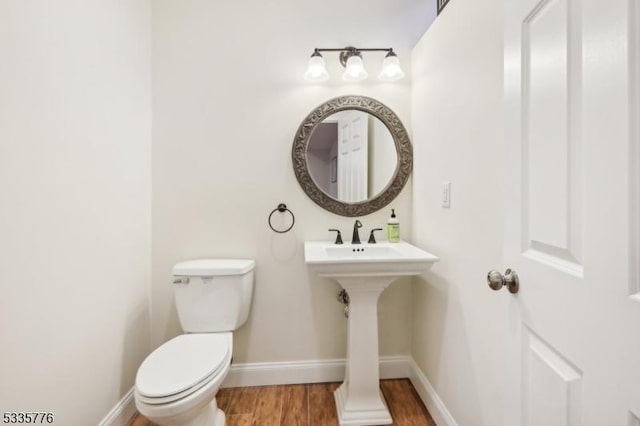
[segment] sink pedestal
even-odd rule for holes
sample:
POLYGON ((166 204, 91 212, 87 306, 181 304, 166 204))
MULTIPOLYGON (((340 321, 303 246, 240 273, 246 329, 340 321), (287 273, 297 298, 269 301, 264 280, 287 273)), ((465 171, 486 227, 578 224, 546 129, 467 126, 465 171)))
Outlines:
POLYGON ((334 277, 348 293, 350 299, 348 325, 347 361, 345 380, 334 394, 340 426, 355 426, 388 425, 392 424, 392 419, 380 390, 379 383, 378 323, 377 312, 377 302, 382 291, 398 277, 392 276, 369 276, 365 277, 334 277))
POLYGON ((380 295, 384 289, 396 279, 420 274, 429 269, 439 258, 404 241, 397 243, 359 244, 347 244, 337 245, 332 242, 322 241, 314 242, 305 242, 305 261, 320 277, 331 278, 339 282, 349 295, 350 303, 348 326, 347 364, 344 383, 336 390, 335 395, 339 424, 343 426, 359 426, 388 425, 392 423, 392 419, 379 387, 378 326, 377 303, 380 295))

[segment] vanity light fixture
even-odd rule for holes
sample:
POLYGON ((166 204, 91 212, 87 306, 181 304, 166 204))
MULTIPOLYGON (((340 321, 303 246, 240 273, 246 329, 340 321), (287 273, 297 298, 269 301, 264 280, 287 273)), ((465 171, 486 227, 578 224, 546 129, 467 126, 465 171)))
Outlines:
POLYGON ((304 78, 309 81, 318 82, 322 82, 329 79, 329 75, 321 52, 339 52, 339 58, 340 62, 345 68, 343 75, 343 80, 350 82, 354 82, 361 81, 367 78, 368 74, 364 66, 362 59, 362 52, 376 51, 387 52, 382 68, 379 79, 383 81, 395 81, 404 77, 404 73, 400 66, 399 60, 392 48, 358 48, 349 46, 344 48, 315 48, 313 53, 310 58, 304 78))
POLYGON ((362 59, 361 54, 358 53, 351 56, 347 59, 345 69, 342 76, 343 80, 351 82, 355 82, 363 80, 367 78, 368 74, 364 67, 362 59))
POLYGON ((385 58, 383 62, 383 66, 380 74, 378 79, 385 81, 395 81, 403 78, 405 75, 400 66, 399 60, 397 56, 393 51, 389 51, 385 58))
POLYGON ((306 80, 317 82, 321 82, 325 81, 329 79, 329 74, 326 68, 324 60, 322 56, 316 48, 314 52, 310 57, 307 70, 304 76, 306 80))

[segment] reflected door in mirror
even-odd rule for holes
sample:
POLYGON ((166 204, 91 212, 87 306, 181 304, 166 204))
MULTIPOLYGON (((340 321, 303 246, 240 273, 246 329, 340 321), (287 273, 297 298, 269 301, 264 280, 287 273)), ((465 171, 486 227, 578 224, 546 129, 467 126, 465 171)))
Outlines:
POLYGON ((368 113, 354 109, 337 112, 324 119, 316 128, 311 136, 307 151, 307 161, 310 173, 316 184, 329 196, 340 201, 351 203, 367 201, 383 191, 392 180, 397 166, 397 154, 394 140, 390 132, 383 122, 368 113))
POLYGON ((338 170, 337 179, 338 195, 337 199, 348 202, 366 201, 368 194, 368 183, 367 178, 368 174, 367 159, 368 146, 367 125, 367 114, 361 111, 351 110, 335 114, 338 118, 338 153, 337 164, 338 170))

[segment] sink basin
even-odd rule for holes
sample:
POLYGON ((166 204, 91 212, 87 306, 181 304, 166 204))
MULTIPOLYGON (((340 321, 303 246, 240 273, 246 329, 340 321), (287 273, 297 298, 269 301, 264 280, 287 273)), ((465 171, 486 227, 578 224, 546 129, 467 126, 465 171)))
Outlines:
POLYGON ((417 275, 429 269, 432 264, 438 261, 438 257, 406 242, 369 244, 348 244, 338 245, 326 242, 305 242, 305 261, 315 272, 324 277, 337 277, 360 276, 364 277, 375 276, 396 276, 394 277, 417 275))
POLYGON ((310 268, 320 276, 333 278, 347 291, 350 300, 348 326, 347 362, 344 382, 334 393, 339 424, 343 426, 363 426, 392 424, 393 420, 379 389, 378 325, 377 304, 380 295, 395 279, 405 276, 418 275, 429 269, 432 264, 438 261, 438 257, 408 243, 349 244, 337 245, 331 242, 305 242, 305 261, 310 268))

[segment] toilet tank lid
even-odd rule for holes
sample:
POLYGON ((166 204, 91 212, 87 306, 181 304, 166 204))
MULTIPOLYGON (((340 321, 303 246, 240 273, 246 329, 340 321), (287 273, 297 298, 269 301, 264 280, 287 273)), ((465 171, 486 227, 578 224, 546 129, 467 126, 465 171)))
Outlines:
POLYGON ((255 261, 251 259, 197 259, 177 263, 173 268, 173 276, 213 276, 236 275, 242 275, 254 269, 255 265, 255 261))

